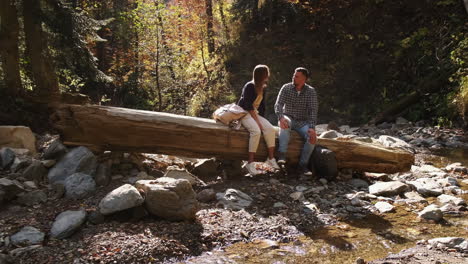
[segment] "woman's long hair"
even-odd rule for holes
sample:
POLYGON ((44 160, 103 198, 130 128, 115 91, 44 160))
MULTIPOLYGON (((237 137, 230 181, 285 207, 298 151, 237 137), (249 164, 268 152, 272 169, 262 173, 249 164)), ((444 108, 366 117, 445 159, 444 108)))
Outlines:
POLYGON ((263 83, 265 79, 269 76, 269 70, 268 66, 260 64, 255 67, 253 71, 253 80, 255 88, 256 93, 258 94, 263 91, 263 83))

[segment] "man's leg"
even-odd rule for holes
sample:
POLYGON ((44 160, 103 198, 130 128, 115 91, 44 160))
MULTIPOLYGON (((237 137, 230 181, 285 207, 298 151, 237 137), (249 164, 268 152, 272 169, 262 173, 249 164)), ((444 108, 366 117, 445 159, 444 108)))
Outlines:
POLYGON ((285 163, 286 161, 286 153, 287 151, 290 138, 291 126, 291 120, 289 117, 285 116, 284 117, 288 122, 289 126, 285 129, 280 128, 279 137, 279 145, 278 149, 279 153, 278 163, 285 163))
POLYGON ((306 125, 296 130, 305 141, 301 154, 299 163, 300 167, 309 172, 308 168, 308 164, 310 159, 310 157, 314 149, 315 145, 310 143, 309 140, 309 135, 308 133, 309 125, 306 125))

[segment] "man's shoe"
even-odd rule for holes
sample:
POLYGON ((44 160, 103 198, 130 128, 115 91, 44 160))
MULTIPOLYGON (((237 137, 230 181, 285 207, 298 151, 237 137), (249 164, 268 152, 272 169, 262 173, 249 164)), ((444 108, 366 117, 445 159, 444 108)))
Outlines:
POLYGON ((312 176, 313 174, 309 169, 305 167, 301 167, 301 170, 300 170, 303 175, 308 176, 312 176))
POLYGON ((257 170, 254 162, 250 162, 252 163, 247 163, 245 166, 245 167, 247 170, 249 174, 253 176, 258 174, 261 173, 257 170))
POLYGON ((286 162, 286 154, 281 152, 280 152, 277 163, 280 164, 285 164, 286 162))
POLYGON ((267 159, 265 163, 272 167, 272 168, 276 169, 280 169, 280 168, 275 158, 271 158, 273 159, 267 159))

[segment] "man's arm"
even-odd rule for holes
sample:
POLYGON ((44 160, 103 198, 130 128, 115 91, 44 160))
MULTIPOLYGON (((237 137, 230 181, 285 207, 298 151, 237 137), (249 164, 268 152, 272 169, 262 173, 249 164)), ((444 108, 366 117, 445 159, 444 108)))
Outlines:
POLYGON ((285 85, 283 85, 283 86, 280 90, 279 94, 278 94, 276 102, 274 108, 275 114, 277 115, 278 119, 281 119, 283 116, 283 109, 285 101, 285 94, 284 96, 285 90, 285 85))
POLYGON ((315 128, 317 121, 318 105, 318 101, 317 94, 314 88, 312 88, 312 96, 310 104, 311 114, 309 118, 309 124, 310 128, 316 129, 315 128))

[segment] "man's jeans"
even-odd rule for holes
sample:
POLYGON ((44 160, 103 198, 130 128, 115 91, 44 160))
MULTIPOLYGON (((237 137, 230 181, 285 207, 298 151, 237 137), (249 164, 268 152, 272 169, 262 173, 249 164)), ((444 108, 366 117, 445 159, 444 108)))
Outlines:
MULTIPOLYGON (((315 145, 309 142, 309 135, 308 133, 309 125, 306 125, 300 128, 293 129, 299 133, 299 134, 305 141, 304 145, 302 149, 299 164, 302 167, 307 168, 308 163, 311 155, 314 149, 315 145)), ((284 117, 288 122, 290 126, 286 129, 280 129, 279 136, 279 152, 286 153, 288 148, 288 145, 290 138, 291 127, 294 125, 294 120, 291 120, 289 117, 285 116, 284 117)))

